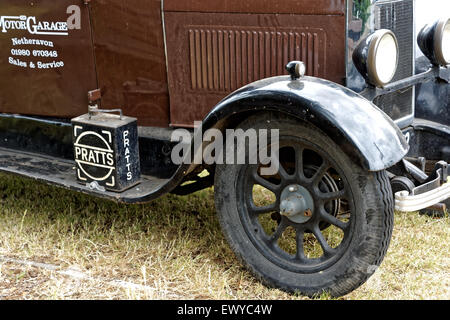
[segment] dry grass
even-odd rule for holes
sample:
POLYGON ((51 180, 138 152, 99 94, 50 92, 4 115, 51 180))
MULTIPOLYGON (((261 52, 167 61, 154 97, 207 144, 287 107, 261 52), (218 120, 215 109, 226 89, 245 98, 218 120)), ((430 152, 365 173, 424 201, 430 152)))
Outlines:
MULTIPOLYGON (((125 206, 56 188, 29 180, 1 174, 0 179, 0 257, 6 257, 48 263, 58 266, 59 270, 50 270, 8 262, 0 262, 0 299, 306 299, 262 286, 238 263, 224 239, 214 212, 213 191, 206 190, 187 197, 166 196, 147 205, 125 206), (143 288, 129 288, 112 285, 111 280, 127 281, 146 286, 143 288), (60 272, 68 269, 81 271, 90 278, 73 278, 60 272)), ((450 257, 448 247, 450 232, 448 216, 444 218, 432 218, 415 214, 397 213, 394 234, 388 254, 381 267, 367 283, 342 299, 450 299, 449 278, 450 257)))

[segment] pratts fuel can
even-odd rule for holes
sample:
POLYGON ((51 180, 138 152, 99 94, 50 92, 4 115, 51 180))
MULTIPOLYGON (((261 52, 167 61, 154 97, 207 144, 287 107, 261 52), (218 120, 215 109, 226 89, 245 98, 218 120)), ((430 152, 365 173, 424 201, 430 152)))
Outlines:
POLYGON ((140 168, 138 138, 137 123, 137 118, 123 116, 120 109, 114 110, 102 110, 90 107, 89 113, 72 119, 74 152, 76 165, 76 173, 78 181, 89 186, 112 191, 121 192, 139 183, 140 179, 140 168), (120 112, 119 116, 110 112, 120 112))

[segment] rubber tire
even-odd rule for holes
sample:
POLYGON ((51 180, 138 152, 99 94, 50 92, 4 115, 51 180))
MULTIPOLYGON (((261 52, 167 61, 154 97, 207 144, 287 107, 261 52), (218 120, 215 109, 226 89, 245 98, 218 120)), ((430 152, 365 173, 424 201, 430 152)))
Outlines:
POLYGON ((217 165, 215 176, 215 203, 220 223, 224 234, 236 256, 255 276, 267 286, 281 289, 291 293, 300 293, 312 297, 328 291, 331 296, 338 297, 347 294, 359 287, 373 274, 381 263, 387 251, 393 230, 394 205, 392 191, 386 171, 374 172, 369 172, 356 165, 331 139, 318 129, 306 123, 271 113, 252 117, 242 123, 239 128, 246 130, 250 128, 259 129, 280 129, 280 136, 289 135, 305 139, 319 146, 335 159, 349 182, 354 201, 356 211, 353 235, 345 252, 339 260, 327 269, 321 272, 305 274, 295 273, 284 269, 272 263, 257 250, 248 237, 241 222, 236 201, 236 184, 238 175, 243 165, 217 165))

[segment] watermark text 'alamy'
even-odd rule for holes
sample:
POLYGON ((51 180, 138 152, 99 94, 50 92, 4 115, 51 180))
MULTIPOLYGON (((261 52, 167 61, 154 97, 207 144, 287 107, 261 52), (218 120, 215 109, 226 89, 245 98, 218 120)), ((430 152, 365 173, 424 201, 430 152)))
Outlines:
POLYGON ((223 132, 217 129, 209 129, 203 132, 202 122, 194 122, 195 129, 193 135, 188 129, 178 129, 173 132, 171 136, 171 141, 177 143, 172 150, 171 157, 173 163, 177 165, 186 164, 206 164, 210 165, 217 164, 225 164, 229 165, 238 164, 257 164, 261 165, 261 175, 273 175, 277 173, 279 168, 279 129, 273 129, 269 130, 265 129, 228 129, 223 132))

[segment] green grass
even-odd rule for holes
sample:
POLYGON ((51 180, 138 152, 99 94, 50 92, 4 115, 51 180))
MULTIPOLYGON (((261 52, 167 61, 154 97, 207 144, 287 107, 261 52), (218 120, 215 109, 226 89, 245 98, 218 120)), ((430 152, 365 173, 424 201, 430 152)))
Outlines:
MULTIPOLYGON (((0 299, 230 299, 307 299, 297 295, 290 295, 275 289, 268 289, 257 281, 235 258, 222 235, 215 212, 212 188, 186 197, 169 195, 145 205, 123 205, 64 190, 27 179, 0 174, 0 256, 54 264, 62 267, 79 270, 100 281, 86 281, 65 276, 52 271, 10 263, 0 263, 0 299), (124 280, 148 286, 148 290, 117 288, 102 280, 124 280)), ((432 218, 412 213, 397 213, 394 232, 390 248, 383 264, 365 285, 342 299, 450 299, 449 278, 450 257, 448 247, 450 232, 448 215, 444 218, 432 218)), ((330 299, 321 295, 320 299, 330 299)))

